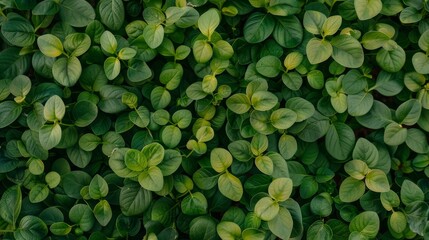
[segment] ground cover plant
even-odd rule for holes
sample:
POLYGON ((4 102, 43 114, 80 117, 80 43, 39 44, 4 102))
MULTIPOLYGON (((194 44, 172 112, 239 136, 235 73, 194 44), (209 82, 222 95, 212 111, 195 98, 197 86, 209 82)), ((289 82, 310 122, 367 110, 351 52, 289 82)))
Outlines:
POLYGON ((127 0, 0 0, 1 49, 0 56, 0 239, 58 239, 284 239, 429 239, 429 141, 429 2, 420 0, 127 0))

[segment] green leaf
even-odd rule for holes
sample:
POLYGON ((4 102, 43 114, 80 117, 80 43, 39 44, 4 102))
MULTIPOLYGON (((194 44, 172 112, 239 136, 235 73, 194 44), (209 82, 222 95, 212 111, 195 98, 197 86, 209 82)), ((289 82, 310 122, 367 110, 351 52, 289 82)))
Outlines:
POLYGON ((255 166, 263 173, 267 175, 272 175, 274 167, 273 162, 270 157, 264 156, 257 156, 255 159, 255 166))
POLYGON ((407 225, 407 220, 405 215, 403 212, 397 211, 398 212, 394 212, 390 215, 388 225, 389 223, 390 229, 397 233, 401 233, 406 229, 407 225))
POLYGON ((103 199, 95 205, 93 212, 95 217, 100 224, 101 226, 105 226, 111 221, 112 217, 112 210, 110 205, 108 201, 103 199))
POLYGON ((150 97, 152 105, 156 110, 165 108, 166 107, 170 104, 171 100, 171 95, 168 90, 163 87, 159 86, 157 87, 155 87, 151 92, 150 97))
POLYGON ((419 22, 422 18, 423 16, 421 12, 419 12, 419 10, 413 7, 405 7, 401 12, 399 16, 401 23, 406 24, 414 23, 419 22))
POLYGON ((97 105, 91 102, 87 101, 83 100, 85 101, 78 101, 74 106, 72 110, 72 114, 75 120, 74 123, 77 127, 84 127, 88 126, 96 120, 98 114, 98 110, 97 105))
POLYGON ((60 9, 59 14, 63 22, 70 25, 74 27, 85 27, 95 19, 95 13, 94 9, 87 1, 83 0, 63 0, 60 5, 60 9))
POLYGON ((212 127, 207 126, 203 126, 199 128, 196 133, 195 136, 200 144, 201 143, 207 142, 214 138, 214 131, 212 127))
POLYGON ((239 225, 233 222, 227 221, 223 221, 218 224, 216 229, 218 234, 221 238, 222 239, 236 239, 241 237, 241 229, 239 225))
POLYGON ((0 200, 0 217, 5 221, 10 224, 15 225, 19 215, 21 211, 22 203, 22 194, 20 186, 16 185, 13 186, 8 188, 4 191, 0 200))
POLYGON ((80 62, 78 58, 74 56, 70 56, 69 58, 61 58, 55 61, 55 62, 52 67, 52 73, 55 80, 62 85, 66 87, 71 87, 75 85, 80 77, 82 72, 82 67, 80 62))
POLYGON ((279 154, 280 152, 281 156, 287 160, 292 158, 298 150, 298 145, 296 140, 294 136, 290 135, 283 134, 280 138, 278 144, 279 154))
POLYGON ((91 41, 90 37, 86 34, 82 33, 74 33, 67 35, 64 41, 64 48, 71 56, 75 56, 76 57, 81 55, 88 51, 91 45, 91 41))
POLYGON ((397 193, 391 190, 387 191, 389 192, 382 192, 380 195, 380 200, 383 206, 386 210, 391 211, 395 206, 395 208, 399 206, 401 202, 397 193))
POLYGON ((79 227, 84 231, 90 231, 94 225, 95 222, 94 215, 91 209, 88 205, 84 204, 75 204, 69 211, 69 218, 72 223, 79 224, 79 227))
POLYGON ((22 110, 22 106, 17 103, 13 101, 5 101, 0 103, 0 128, 4 128, 8 126, 14 122, 21 114, 22 110))
POLYGON ((126 182, 126 183, 120 192, 119 199, 119 203, 121 211, 125 216, 134 216, 141 215, 149 206, 152 200, 152 193, 149 191, 141 187, 138 183, 129 181, 131 182, 126 182))
POLYGON ((393 122, 386 126, 384 133, 384 142, 389 145, 393 146, 397 146, 405 142, 407 137, 407 129, 402 127, 400 124, 393 122))
POLYGON ((57 123, 55 123, 51 125, 44 125, 39 131, 39 140, 41 145, 44 149, 49 150, 55 147, 60 143, 62 135, 62 131, 61 126, 57 123))
POLYGON ((198 63, 206 63, 211 59, 213 55, 213 51, 212 47, 207 41, 203 40, 196 40, 192 47, 193 55, 195 59, 198 63))
POLYGON ((377 49, 381 47, 387 42, 390 40, 389 36, 382 32, 376 31, 370 31, 366 33, 365 33, 362 38, 362 43, 363 47, 369 50, 373 50, 377 49))
POLYGON ((229 172, 227 172, 223 174, 218 178, 218 183, 219 191, 226 197, 234 201, 238 201, 242 198, 243 194, 243 187, 240 180, 229 172))
POLYGON ((384 44, 383 49, 379 50, 376 56, 376 60, 382 69, 388 72, 397 72, 401 70, 405 63, 406 59, 406 54, 404 50, 395 42, 391 40, 388 41, 388 42, 384 44))
POLYGON ((424 132, 419 129, 415 128, 411 128, 413 129, 408 129, 407 134, 406 143, 408 147, 412 150, 417 153, 424 154, 428 152, 429 152, 429 146, 427 138, 424 132))
POLYGON ((273 219, 268 222, 268 226, 271 232, 278 237, 282 239, 288 239, 290 238, 293 231, 294 223, 292 216, 290 212, 287 208, 281 207, 280 208, 277 215, 273 219))
POLYGON ((39 240, 44 239, 44 238, 48 233, 48 229, 46 225, 40 218, 30 215, 26 215, 21 219, 18 227, 16 231, 12 233, 16 240, 17 239, 23 239, 27 240, 30 239, 39 240))
POLYGON ((256 63, 256 69, 261 75, 272 78, 277 76, 280 72, 282 69, 282 65, 281 61, 277 57, 269 55, 262 58, 256 63))
POLYGON ((380 225, 380 221, 377 213, 372 211, 366 211, 361 213, 354 217, 350 223, 349 228, 350 232, 352 232, 356 231, 369 238, 375 238, 379 231, 380 225))
POLYGON ((323 32, 323 26, 327 19, 327 17, 322 13, 318 11, 310 10, 305 12, 303 20, 303 24, 305 29, 309 32, 316 35, 321 35, 323 32))
POLYGON ((141 151, 145 159, 146 157, 149 168, 150 167, 155 166, 162 162, 162 161, 164 157, 165 153, 164 149, 161 144, 157 143, 151 143, 143 147, 142 151, 141 151))
POLYGON ((43 201, 48 197, 49 193, 49 189, 47 185, 43 184, 35 184, 31 189, 29 195, 29 199, 31 203, 38 203, 43 201))
POLYGON ((106 75, 109 80, 112 80, 118 76, 120 72, 121 68, 120 60, 118 58, 114 57, 108 57, 104 62, 103 68, 106 75))
POLYGON ((400 194, 401 201, 406 205, 410 205, 414 202, 424 201, 424 194, 422 190, 418 185, 407 179, 402 183, 401 187, 400 194))
POLYGON ((7 14, 8 20, 2 23, 1 32, 5 39, 13 45, 20 47, 24 47, 32 45, 36 39, 35 30, 31 23, 27 19, 13 13, 7 14))
POLYGON ((198 20, 198 27, 203 35, 205 35, 209 40, 209 42, 213 33, 214 33, 220 22, 220 18, 219 14, 217 10, 213 8, 211 8, 200 16, 198 20))
POLYGON ((345 171, 352 177, 355 179, 360 180, 364 179, 367 174, 370 170, 368 167, 368 166, 364 161, 356 159, 355 159, 346 163, 344 166, 345 171))
POLYGON ((231 165, 233 160, 232 156, 226 149, 220 148, 215 148, 211 151, 210 156, 210 162, 212 167, 216 172, 221 173, 225 172, 231 165))
POLYGON ((341 65, 345 67, 352 68, 358 68, 363 64, 364 60, 364 55, 362 47, 356 39, 351 36, 347 35, 339 35, 334 37, 331 41, 333 52, 332 50, 332 55, 333 59, 341 65))
POLYGON ((72 226, 64 222, 54 222, 49 228, 49 229, 52 233, 53 234, 59 236, 64 236, 68 235, 71 231, 72 230, 72 226))
POLYGON ((276 42, 283 47, 288 48, 293 48, 299 45, 302 41, 304 33, 303 32, 303 28, 299 19, 294 15, 283 17, 276 17, 276 23, 272 35, 276 42))
POLYGON ((370 111, 374 101, 373 97, 370 93, 362 92, 361 93, 348 95, 347 98, 347 106, 348 112, 351 116, 355 116, 355 117, 364 115, 370 111))
POLYGON ((125 16, 125 11, 123 3, 121 0, 102 0, 99 2, 99 6, 98 8, 101 20, 101 22, 109 28, 113 30, 119 30, 121 27, 123 23, 125 16))
POLYGON ((353 130, 349 126, 345 124, 340 122, 335 123, 331 124, 326 135, 326 139, 325 143, 326 149, 333 157, 339 160, 345 160, 349 156, 352 151, 354 147, 355 141, 355 136, 353 130))
POLYGON ((55 96, 50 97, 45 104, 44 109, 44 117, 47 121, 51 121, 53 122, 57 121, 62 120, 65 114, 65 105, 63 101, 58 95, 53 95, 55 96))
POLYGON ((390 189, 389 183, 386 175, 382 170, 376 169, 371 169, 367 174, 365 179, 365 183, 368 188, 372 191, 377 192, 388 192, 390 189))
POLYGON ((322 27, 323 33, 324 36, 328 36, 333 35, 337 32, 340 27, 342 23, 342 19, 341 16, 337 15, 335 15, 327 18, 322 27))
POLYGON ((357 15, 360 20, 367 20, 372 18, 376 16, 381 12, 383 4, 381 0, 354 0, 354 4, 356 12, 357 15))
POLYGON ((115 54, 116 50, 117 50, 118 44, 116 39, 114 35, 109 31, 104 31, 100 38, 100 40, 101 48, 106 52, 111 54, 115 54))
POLYGON ((45 175, 45 181, 48 185, 48 187, 52 189, 58 186, 61 180, 61 177, 58 172, 52 171, 45 175))
POLYGON ((316 38, 312 38, 307 44, 306 48, 306 52, 308 59, 311 64, 318 64, 323 62, 327 60, 333 53, 333 47, 331 43, 325 40, 323 40, 316 38))
POLYGON ((270 221, 274 219, 279 213, 280 209, 279 203, 271 198, 269 197, 263 197, 257 202, 254 209, 255 213, 261 220, 266 221, 270 221))
POLYGON ((258 43, 263 41, 269 37, 273 31, 275 26, 275 21, 273 17, 269 14, 265 14, 260 12, 253 12, 246 21, 244 27, 243 32, 245 40, 249 43, 258 43))
POLYGON ((161 45, 162 42, 164 38, 164 29, 162 25, 149 25, 145 27, 143 31, 143 36, 147 44, 150 48, 154 49, 161 45))
POLYGON ((426 54, 425 54, 421 52, 418 52, 414 54, 412 58, 412 61, 415 71, 421 74, 429 74, 429 70, 427 70, 429 65, 429 59, 426 54))
POLYGON ((186 196, 181 202, 181 208, 183 213, 189 215, 199 215, 206 214, 207 212, 208 204, 205 196, 200 192, 196 192, 186 196))
POLYGON ((324 224, 323 221, 319 220, 310 225, 310 226, 307 232, 307 239, 310 240, 326 240, 333 239, 333 231, 329 225, 328 224, 324 224))
POLYGON ((397 121, 401 124, 409 125, 409 126, 413 125, 417 122, 420 117, 421 113, 421 108, 422 110, 421 104, 418 100, 414 99, 410 99, 400 105, 396 110, 395 115, 397 119, 397 121))
POLYGON ((422 236, 424 235, 424 232, 427 225, 427 221, 429 209, 429 207, 427 203, 423 201, 418 201, 420 202, 414 202, 409 205, 406 206, 405 211, 410 230, 422 236))
POLYGON ((249 111, 251 107, 251 103, 250 100, 246 94, 242 93, 236 93, 227 99, 226 102, 227 107, 232 111, 237 114, 241 114, 245 113, 249 111))
POLYGON ((278 103, 278 99, 277 96, 270 92, 266 91, 257 91, 252 95, 251 100, 252 105, 255 110, 260 111, 267 111, 272 109, 278 103))
POLYGON ((359 200, 365 192, 365 183, 362 181, 351 177, 347 177, 341 184, 339 190, 339 197, 342 202, 353 202, 359 200))
POLYGON ((282 202, 288 200, 292 192, 293 188, 292 180, 289 178, 275 178, 270 184, 268 190, 269 195, 274 199, 279 202, 282 202))
POLYGON ((107 183, 105 179, 99 175, 97 173, 92 179, 89 185, 89 194, 92 199, 98 199, 106 197, 109 191, 109 188, 107 183))
POLYGON ((160 191, 163 187, 164 183, 164 179, 161 170, 156 166, 151 166, 153 167, 149 167, 146 171, 144 171, 138 176, 138 180, 141 186, 146 189, 150 191, 160 191))

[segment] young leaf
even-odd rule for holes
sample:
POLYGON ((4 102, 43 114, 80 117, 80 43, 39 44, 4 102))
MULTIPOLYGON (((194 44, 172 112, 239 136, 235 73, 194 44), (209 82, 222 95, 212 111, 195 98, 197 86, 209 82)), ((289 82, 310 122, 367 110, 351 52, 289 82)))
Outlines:
POLYGON ((377 192, 388 192, 390 189, 389 183, 386 175, 382 170, 376 169, 371 169, 367 174, 365 179, 365 183, 368 188, 372 191, 377 192))
POLYGON ((164 183, 164 179, 161 170, 156 166, 152 166, 147 169, 147 170, 140 173, 138 177, 138 181, 142 187, 150 191, 160 191, 163 187, 164 183))
POLYGON ((366 211, 361 213, 354 217, 350 223, 349 228, 350 232, 352 232, 356 231, 369 238, 375 238, 378 233, 380 226, 380 220, 377 213, 372 211, 366 211))
POLYGON ((231 165, 233 160, 231 155, 226 149, 220 148, 216 148, 211 151, 210 156, 210 162, 212 167, 216 172, 221 173, 225 172, 231 165))
POLYGON ((229 172, 227 172, 223 174, 218 178, 218 187, 220 192, 226 197, 234 201, 240 201, 243 195, 243 187, 240 180, 229 172))
POLYGON ((308 59, 311 64, 318 64, 323 62, 327 60, 333 53, 333 48, 330 42, 316 38, 312 38, 307 44, 306 48, 306 52, 308 59))
POLYGON ((89 185, 89 194, 92 199, 98 199, 106 197, 109 191, 109 188, 107 183, 105 179, 99 175, 97 173, 92 179, 89 185))
POLYGON ((254 210, 256 215, 264 221, 269 221, 273 219, 278 215, 280 208, 279 203, 269 197, 262 197, 256 204, 254 210))
POLYGON ((82 72, 82 68, 81 64, 79 60, 76 56, 71 56, 68 58, 61 58, 55 61, 55 62, 52 67, 52 73, 55 80, 62 85, 66 87, 71 87, 75 85, 80 77, 82 72))
POLYGON ((269 195, 274 199, 277 201, 282 202, 287 200, 290 196, 292 192, 293 188, 293 184, 291 179, 289 178, 277 178, 272 181, 269 186, 268 191, 269 195))
POLYGON ((212 34, 214 33, 220 22, 220 16, 217 10, 213 8, 211 8, 200 16, 198 20, 198 27, 203 35, 205 35, 209 40, 210 42, 212 34))
POLYGON ((63 52, 63 47, 62 43, 60 39, 54 35, 50 34, 45 34, 37 38, 37 44, 41 52, 45 55, 49 57, 56 57, 60 56, 63 52))
POLYGON ((317 11, 311 10, 310 11, 306 11, 304 15, 303 22, 304 28, 309 32, 313 34, 318 35, 322 34, 323 28, 324 23, 326 22, 327 18, 323 13, 317 11))
POLYGON ((339 197, 342 202, 352 202, 356 201, 360 198, 361 198, 365 191, 365 184, 363 181, 355 179, 351 177, 347 177, 341 184, 339 190, 339 197))
POLYGON ((110 205, 108 201, 104 199, 102 200, 100 200, 95 206, 93 211, 95 217, 100 224, 101 226, 105 226, 111 221, 112 217, 112 210, 110 205))
POLYGON ((241 229, 239 225, 233 222, 227 221, 223 221, 218 224, 216 229, 218 234, 221 238, 222 239, 236 239, 241 237, 241 229))
POLYGON ((356 39, 351 36, 347 35, 339 35, 334 37, 331 41, 333 52, 332 50, 332 55, 333 59, 341 65, 345 67, 352 68, 358 68, 363 64, 364 60, 364 55, 362 47, 356 39))
POLYGON ((381 0, 368 0, 370 1, 364 0, 354 0, 354 4, 358 18, 361 20, 367 20, 372 18, 379 14, 382 10, 383 4, 381 0))

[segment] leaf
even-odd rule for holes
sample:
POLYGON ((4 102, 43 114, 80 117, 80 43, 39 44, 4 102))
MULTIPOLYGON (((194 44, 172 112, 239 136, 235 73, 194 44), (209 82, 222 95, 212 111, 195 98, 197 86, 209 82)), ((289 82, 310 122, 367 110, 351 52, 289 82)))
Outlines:
POLYGON ((69 211, 69 218, 72 223, 79 224, 79 226, 83 231, 87 231, 91 230, 94 225, 95 222, 94 215, 91 209, 88 205, 84 204, 75 204, 69 211))
POLYGON ((67 35, 64 41, 64 49, 72 56, 78 57, 87 52, 91 45, 91 41, 90 37, 86 34, 82 33, 74 33, 67 35))
POLYGON ((181 202, 181 208, 183 213, 189 215, 199 215, 206 214, 207 212, 208 204, 205 196, 200 192, 196 192, 186 196, 181 202))
POLYGON ((272 160, 269 157, 265 156, 257 156, 255 159, 255 166, 263 173, 267 175, 272 175, 274 167, 272 160))
POLYGON ((217 10, 213 8, 211 8, 201 15, 198 20, 198 27, 203 35, 205 35, 209 40, 209 42, 213 33, 214 33, 220 22, 220 18, 219 14, 217 10))
POLYGON ((232 111, 237 114, 241 114, 245 113, 249 111, 251 107, 251 103, 249 98, 248 98, 246 94, 240 93, 236 93, 227 99, 226 102, 227 107, 232 111))
POLYGON ((395 112, 395 115, 399 123, 402 124, 409 125, 409 126, 413 125, 417 122, 420 117, 421 113, 421 104, 418 100, 414 99, 409 99, 398 107, 395 112))
POLYGON ((45 104, 44 109, 44 116, 45 120, 53 122, 62 120, 63 116, 64 118, 66 108, 64 103, 62 99, 57 95, 54 95, 48 99, 45 104))
POLYGON ((428 215, 429 211, 429 207, 427 203, 423 201, 417 201, 419 202, 414 202, 406 206, 405 211, 410 230, 422 236, 424 235, 425 227, 426 229, 428 215))
POLYGON ((361 20, 367 20, 372 18, 376 16, 381 12, 383 4, 381 0, 354 0, 354 4, 358 18, 361 20))
POLYGON ((312 38, 307 44, 306 48, 306 52, 308 59, 311 64, 318 64, 323 62, 327 60, 333 53, 333 47, 330 42, 316 38, 312 38))
POLYGON ((122 1, 118 0, 103 0, 99 2, 99 8, 98 8, 101 20, 101 22, 109 28, 113 30, 119 30, 121 27, 123 23, 125 16, 125 11, 124 6, 122 1))
POLYGON ((145 146, 144 146, 141 152, 143 155, 143 157, 147 159, 148 166, 150 167, 155 166, 162 162, 163 158, 164 158, 165 152, 163 147, 161 144, 153 142, 145 146))
POLYGON ((152 200, 152 193, 149 191, 141 187, 138 183, 134 182, 127 182, 122 189, 121 187, 119 198, 119 203, 121 211, 125 216, 136 216, 142 214, 149 206, 152 200))
POLYGON ((21 211, 22 203, 22 194, 20 186, 16 185, 13 186, 8 188, 4 191, 0 200, 0 217, 5 221, 10 224, 15 225, 19 215, 21 211))
POLYGON ((283 47, 288 48, 292 48, 298 46, 301 42, 303 38, 303 29, 299 19, 294 15, 283 17, 276 17, 276 23, 272 35, 276 42, 283 47))
POLYGON ((57 123, 56 123, 52 125, 44 125, 39 131, 39 140, 41 145, 44 149, 49 150, 55 147, 60 143, 62 135, 62 130, 59 124, 57 123))
POLYGON ((401 144, 406 141, 407 135, 407 129, 402 127, 401 125, 394 122, 386 126, 384 133, 384 142, 389 145, 393 146, 397 146, 401 144))
POLYGON ((353 130, 347 125, 343 123, 338 122, 331 124, 326 135, 326 139, 325 144, 327 151, 335 158, 339 160, 345 160, 349 156, 353 149, 355 141, 355 136, 353 130))
POLYGON ((371 169, 367 174, 365 179, 365 183, 368 188, 372 191, 377 192, 388 192, 390 189, 389 183, 386 175, 382 170, 376 169, 371 169))
POLYGON ((311 11, 306 11, 304 15, 303 22, 304 28, 309 32, 316 35, 321 35, 323 32, 323 26, 327 19, 327 17, 322 13, 318 11, 310 10, 311 11))
POLYGON ((347 35, 339 35, 334 37, 331 41, 333 52, 332 50, 332 55, 333 59, 341 65, 345 67, 352 68, 358 68, 363 64, 364 60, 364 56, 362 47, 356 39, 351 36, 347 35))
POLYGON ((120 64, 120 60, 118 58, 114 57, 108 57, 105 61, 103 67, 106 75, 109 80, 113 80, 114 79, 119 75, 121 66, 120 64))
POLYGON ((223 174, 218 178, 218 183, 219 191, 226 197, 234 201, 238 201, 242 198, 243 194, 243 187, 240 180, 229 172, 227 172, 223 174))
POLYGON ((139 174, 138 179, 139 182, 142 187, 150 191, 160 191, 162 188, 164 184, 164 179, 161 171, 157 166, 153 166, 151 167, 139 174))
POLYGON ((220 148, 215 148, 211 151, 210 156, 210 162, 212 167, 216 172, 221 173, 225 172, 231 165, 233 160, 231 155, 226 149, 220 148))
POLYGON ((358 94, 352 94, 347 96, 347 106, 348 112, 351 116, 355 116, 355 117, 364 115, 370 111, 373 104, 373 97, 370 93, 362 92, 358 94))
POLYGON ((251 102, 254 109, 260 111, 267 111, 272 109, 278 103, 278 99, 277 96, 270 92, 266 91, 258 91, 253 94, 251 98, 251 102))
POLYGON ((106 197, 109 191, 109 188, 107 183, 105 179, 99 175, 97 173, 92 179, 89 185, 89 194, 92 199, 98 199, 106 197))
POLYGON ((22 106, 13 101, 4 101, 0 103, 0 129, 8 126, 14 122, 21 114, 22 110, 22 106))
POLYGON ((52 67, 52 73, 55 80, 62 85, 66 87, 71 87, 75 85, 81 75, 82 71, 82 67, 80 62, 78 58, 74 56, 72 56, 68 58, 61 58, 55 61, 55 62, 52 67))
POLYGON ((429 71, 427 70, 429 65, 429 59, 425 54, 421 52, 418 52, 414 54, 412 58, 412 61, 415 71, 421 74, 429 74, 429 71))
POLYGON ((294 222, 291 214, 289 210, 283 207, 280 207, 279 211, 276 217, 275 216, 272 220, 268 222, 268 226, 271 232, 278 237, 282 239, 289 239, 292 233, 294 225, 294 222))
POLYGON ((182 136, 181 130, 178 127, 170 125, 165 127, 161 130, 161 140, 164 144, 165 146, 169 148, 173 148, 177 146, 180 143, 182 136))
POLYGON ((403 212, 397 211, 399 212, 393 212, 389 219, 389 225, 392 230, 397 233, 401 233, 406 229, 407 225, 407 220, 405 215, 403 212))
POLYGON ((213 55, 213 51, 212 47, 207 41, 203 40, 198 40, 196 41, 195 41, 192 47, 193 53, 195 60, 199 63, 206 63, 211 59, 213 55))
POLYGON ((244 27, 243 32, 245 40, 249 43, 258 43, 263 41, 269 37, 273 31, 275 26, 275 21, 273 17, 269 14, 266 14, 258 12, 253 12, 246 21, 244 27))
POLYGON ((369 238, 375 238, 378 233, 380 226, 380 221, 378 216, 376 212, 370 211, 366 211, 361 213, 354 217, 350 223, 349 228, 350 232, 356 231, 369 238))
POLYGON ((418 185, 407 179, 405 179, 401 186, 400 195, 401 200, 405 205, 409 205, 413 203, 414 202, 424 201, 424 194, 422 190, 418 185))
POLYGON ((143 31, 143 36, 147 44, 150 48, 154 49, 161 45, 162 42, 164 37, 164 29, 162 25, 149 25, 145 27, 143 31))
POLYGON ((333 239, 333 231, 329 225, 328 224, 324 224, 323 221, 322 221, 319 220, 310 225, 310 226, 307 232, 307 239, 310 240, 324 240, 333 239))
POLYGON ((48 197, 49 193, 49 188, 44 184, 35 184, 31 189, 29 195, 29 199, 31 203, 39 203, 43 201, 48 197))
POLYGON ((36 39, 35 30, 31 23, 27 19, 13 13, 7 14, 8 20, 2 23, 1 32, 5 39, 13 45, 20 47, 24 47, 32 45, 36 39))
POLYGON ((60 5, 60 9, 59 14, 63 22, 70 25, 74 27, 84 27, 86 26, 95 19, 95 13, 94 9, 87 1, 83 0, 63 0, 60 5))
POLYGON ((95 217, 100 224, 101 226, 105 226, 111 221, 112 217, 112 210, 110 205, 108 201, 103 199, 95 205, 93 212, 95 217))
POLYGON ((280 138, 278 144, 279 154, 280 152, 281 156, 287 160, 292 158, 298 150, 298 145, 296 140, 294 136, 290 135, 283 134, 280 138))
POLYGON ((261 220, 266 221, 270 221, 274 219, 279 213, 280 209, 279 203, 269 197, 263 197, 257 202, 254 209, 255 213, 261 220))
POLYGON ((355 179, 360 180, 364 179, 367 174, 370 170, 368 167, 368 166, 364 161, 356 159, 355 159, 346 163, 344 166, 345 171, 352 177, 355 179))
POLYGON ((13 234, 13 236, 17 239, 31 239, 40 240, 44 238, 48 233, 48 229, 45 223, 39 218, 35 216, 29 215, 25 215, 20 221, 19 225, 17 229, 13 234))
POLYGON ((355 179, 351 177, 347 177, 341 184, 339 190, 339 197, 342 202, 352 202, 356 201, 364 194, 365 190, 365 183, 362 181, 355 179))
POLYGON ((404 50, 397 43, 392 41, 393 40, 389 40, 384 46, 388 45, 389 43, 389 49, 384 48, 379 50, 376 56, 376 60, 382 69, 388 72, 397 72, 401 70, 405 63, 406 59, 406 54, 404 50))
POLYGON ((333 35, 337 32, 340 27, 342 23, 342 19, 340 15, 335 15, 327 18, 322 27, 323 33, 324 36, 328 36, 333 35))
POLYGON ((268 190, 268 192, 271 197, 277 201, 282 202, 287 200, 290 196, 292 192, 293 188, 292 180, 289 178, 275 178, 270 184, 268 190))
POLYGON ((113 54, 116 52, 118 45, 117 41, 114 35, 109 31, 104 31, 102 35, 100 36, 100 40, 101 48, 108 53, 113 54))
POLYGON ((221 238, 222 239, 233 239, 240 238, 242 233, 241 234, 241 229, 239 225, 233 222, 227 221, 223 221, 219 223, 216 228, 218 234, 221 238))
POLYGON ((272 78, 277 76, 282 69, 282 65, 280 59, 274 56, 269 55, 262 58, 256 63, 256 69, 261 75, 272 78))
POLYGON ((72 230, 72 226, 64 222, 54 222, 49 228, 49 229, 52 233, 53 234, 59 236, 64 236, 68 235, 71 231, 72 230))

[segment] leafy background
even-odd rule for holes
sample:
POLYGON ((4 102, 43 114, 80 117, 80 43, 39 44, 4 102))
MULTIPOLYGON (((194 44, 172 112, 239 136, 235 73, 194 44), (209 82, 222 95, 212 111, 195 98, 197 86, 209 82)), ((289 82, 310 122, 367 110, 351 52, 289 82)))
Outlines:
POLYGON ((235 0, 99 0, 0 0, 1 47, 0 58, 0 235, 2 239, 277 239, 429 239, 429 148, 427 139, 429 130, 429 2, 419 0, 251 0, 247 1, 235 0))

